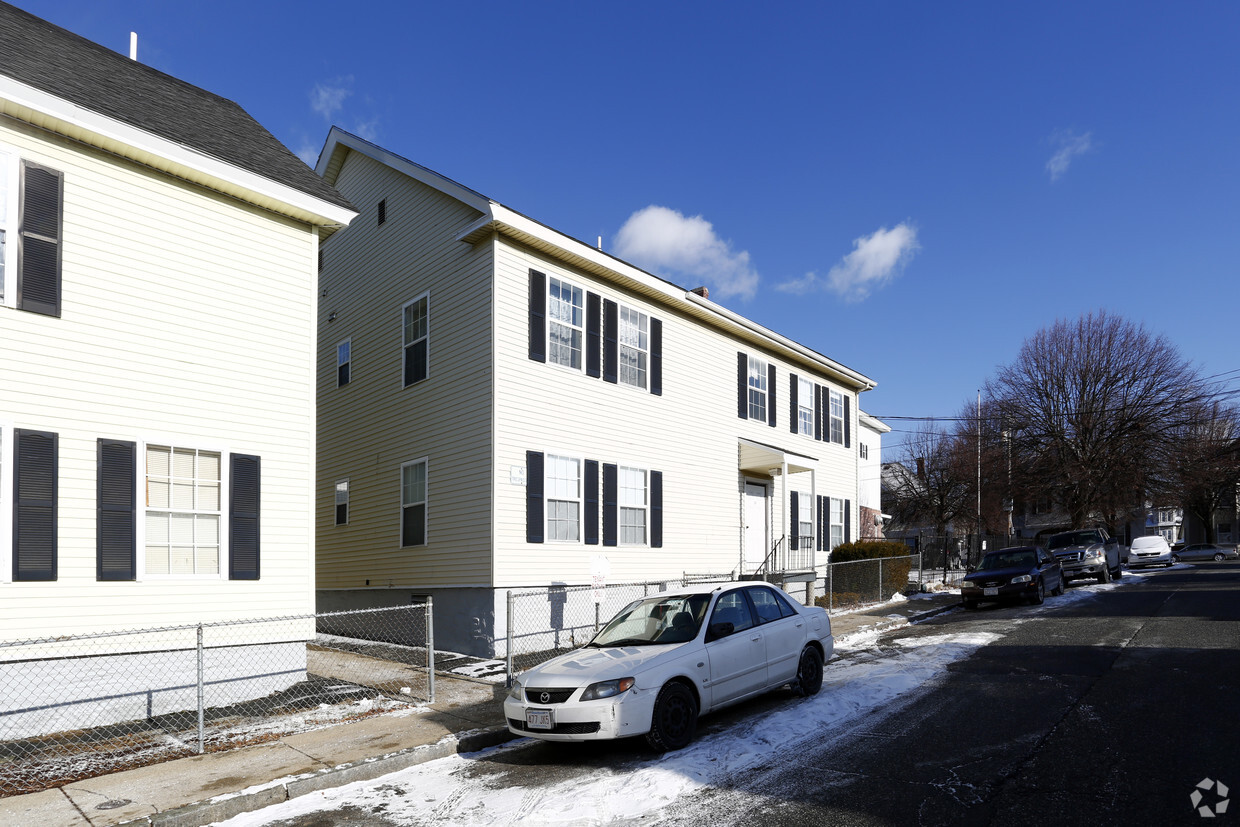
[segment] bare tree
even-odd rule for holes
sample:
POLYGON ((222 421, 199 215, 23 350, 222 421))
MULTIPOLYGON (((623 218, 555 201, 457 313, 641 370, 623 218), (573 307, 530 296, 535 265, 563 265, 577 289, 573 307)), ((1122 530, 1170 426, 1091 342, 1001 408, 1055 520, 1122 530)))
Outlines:
POLYGON ((1218 509, 1233 502, 1240 482, 1240 418, 1236 409, 1215 401, 1193 406, 1178 431, 1174 450, 1169 452, 1164 466, 1166 473, 1160 492, 1171 502, 1178 502, 1184 509, 1197 517, 1204 527, 1207 542, 1217 542, 1215 514, 1218 509))
POLYGON ((1113 532, 1140 503, 1143 492, 1151 487, 1166 445, 1174 437, 1186 406, 1199 402, 1203 393, 1197 373, 1170 342, 1123 318, 1099 311, 1072 321, 1061 320, 1027 339, 1014 363, 1000 368, 986 390, 1004 423, 1009 423, 1014 435, 1012 449, 1027 498, 1046 498, 1062 504, 1075 526, 1087 525, 1091 519, 1102 519, 1113 532))
POLYGON ((973 489, 967 477, 963 474, 958 443, 949 433, 928 424, 916 432, 905 442, 897 461, 884 466, 884 509, 891 513, 895 522, 904 526, 933 525, 935 535, 943 536, 948 526, 970 515, 973 489))

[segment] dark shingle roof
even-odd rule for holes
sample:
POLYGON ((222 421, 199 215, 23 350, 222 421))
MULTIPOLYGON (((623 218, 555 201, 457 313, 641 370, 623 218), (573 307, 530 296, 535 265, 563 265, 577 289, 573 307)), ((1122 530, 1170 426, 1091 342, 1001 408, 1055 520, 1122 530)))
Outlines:
POLYGON ((352 208, 347 200, 326 183, 237 104, 140 63, 10 5, 0 1, 0 74, 94 111, 342 207, 352 208))

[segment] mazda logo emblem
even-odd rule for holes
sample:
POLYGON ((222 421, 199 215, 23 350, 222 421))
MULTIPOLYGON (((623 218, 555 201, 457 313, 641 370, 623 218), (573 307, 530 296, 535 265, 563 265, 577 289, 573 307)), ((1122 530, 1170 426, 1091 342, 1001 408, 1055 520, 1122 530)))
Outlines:
POLYGON ((540 701, 545 704, 549 703, 551 699, 551 696, 549 692, 543 691, 540 696, 540 701))

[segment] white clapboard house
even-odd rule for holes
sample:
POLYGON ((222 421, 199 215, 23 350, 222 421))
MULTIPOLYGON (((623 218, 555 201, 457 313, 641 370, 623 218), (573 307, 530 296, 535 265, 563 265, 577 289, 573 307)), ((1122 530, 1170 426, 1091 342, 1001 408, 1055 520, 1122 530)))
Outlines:
MULTIPOLYGON (((151 651, 179 646, 149 635, 72 640, 81 635, 313 612, 313 497, 317 254, 320 238, 350 221, 353 207, 235 104, 0 2, 0 641, 48 641, 47 646, 0 646, 0 738, 100 721, 91 706, 112 705, 117 721, 159 712, 167 687, 194 683, 194 672, 161 671, 151 651)), ((291 644, 268 651, 261 686, 246 690, 245 674, 228 677, 239 693, 262 693, 305 676, 305 647, 291 644)))
POLYGON ((831 547, 854 537, 858 519, 858 394, 875 386, 868 377, 709 300, 704 290, 687 290, 555 230, 417 164, 339 129, 331 130, 316 170, 359 209, 358 219, 323 243, 319 316, 318 605, 322 610, 400 604, 425 595, 434 597, 436 640, 444 647, 482 654, 503 653, 506 591, 537 587, 677 579, 690 572, 763 578, 782 583, 799 598, 831 547))

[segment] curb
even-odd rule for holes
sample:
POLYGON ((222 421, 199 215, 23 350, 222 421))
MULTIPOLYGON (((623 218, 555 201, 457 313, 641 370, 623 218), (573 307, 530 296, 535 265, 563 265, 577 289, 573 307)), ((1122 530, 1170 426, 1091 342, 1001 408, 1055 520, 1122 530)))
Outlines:
POLYGON ((342 786, 353 782, 370 780, 410 767, 456 754, 473 752, 507 742, 516 738, 506 727, 493 727, 456 736, 450 736, 435 744, 414 747, 382 757, 344 764, 307 775, 297 777, 253 791, 187 805, 126 822, 139 827, 200 827, 271 806, 320 790, 342 786))
POLYGON ((959 602, 946 605, 935 607, 916 614, 898 619, 885 619, 875 624, 835 638, 837 643, 855 636, 877 632, 881 632, 900 627, 909 626, 921 621, 960 607, 959 602))

